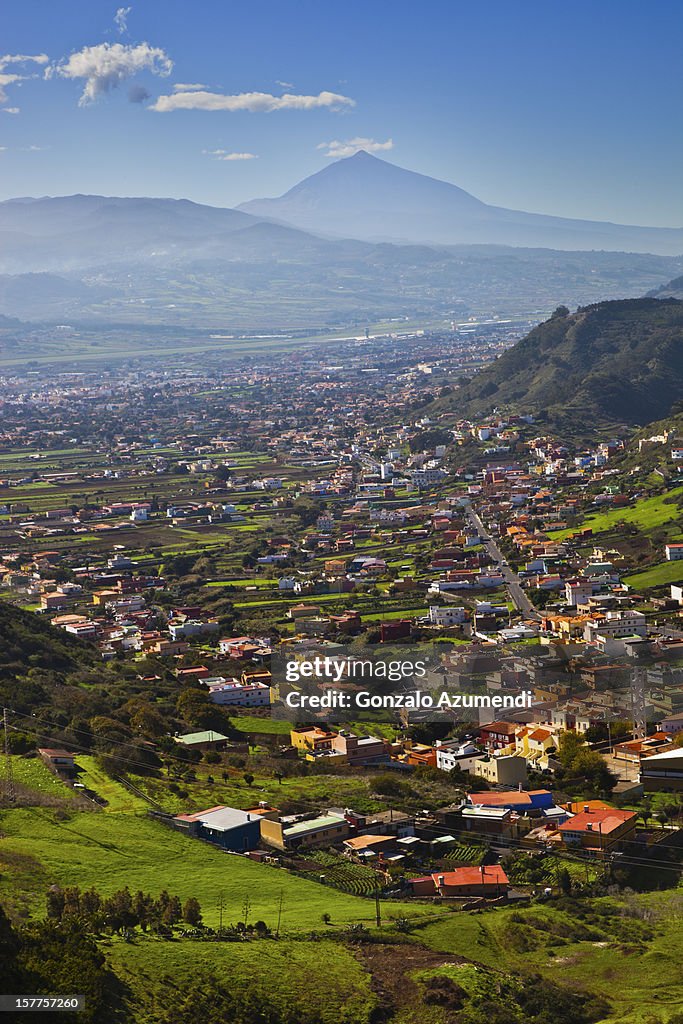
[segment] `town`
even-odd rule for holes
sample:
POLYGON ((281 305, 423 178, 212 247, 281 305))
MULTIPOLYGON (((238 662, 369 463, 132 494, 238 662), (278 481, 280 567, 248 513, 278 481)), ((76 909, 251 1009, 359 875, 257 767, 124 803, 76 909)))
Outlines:
MULTIPOLYGON (((148 362, 91 370, 13 372, 0 380, 0 631, 5 737, 0 858, 21 857, 26 829, 40 828, 30 847, 55 865, 46 872, 48 916, 66 929, 73 920, 109 944, 113 971, 122 947, 150 955, 146 937, 179 941, 178 956, 207 942, 241 942, 243 982, 257 969, 259 945, 275 938, 290 958, 303 927, 321 927, 320 956, 342 957, 356 993, 366 972, 399 970, 394 935, 469 953, 473 939, 439 939, 444 912, 461 922, 487 913, 486 942, 546 948, 535 927, 538 906, 578 942, 577 912, 612 893, 670 891, 679 882, 683 801, 683 529, 683 432, 676 417, 651 429, 560 433, 527 408, 470 420, 457 414, 457 390, 533 324, 491 322, 396 337, 360 335, 329 353, 313 348, 260 359, 170 359, 161 371, 148 362), (121 842, 135 850, 136 863, 102 886, 121 842), (384 936, 380 964, 369 959, 374 933, 384 936)), ((17 919, 41 912, 46 886, 10 869, 0 889, 17 919)), ((602 911, 593 933, 609 944, 621 919, 602 911)), ((595 1020, 583 1002, 573 994, 572 1019, 595 1020)), ((435 999, 465 997, 439 977, 435 999)), ((409 999, 432 999, 431 982, 418 985, 409 999)))

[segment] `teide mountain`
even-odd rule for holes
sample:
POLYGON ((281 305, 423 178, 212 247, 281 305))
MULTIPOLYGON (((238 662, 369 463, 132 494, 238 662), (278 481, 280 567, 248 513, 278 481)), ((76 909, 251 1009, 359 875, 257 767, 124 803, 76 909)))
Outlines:
POLYGON ((672 255, 683 253, 683 228, 651 228, 563 218, 510 210, 485 204, 455 185, 404 169, 360 151, 353 156, 338 161, 302 181, 281 197, 272 199, 256 199, 242 204, 237 209, 256 216, 278 220, 309 231, 359 239, 447 244, 496 244, 520 247, 538 247, 568 250, 598 250, 645 252, 672 255))
POLYGON ((596 424, 626 423, 639 426, 677 411, 683 395, 683 303, 672 299, 642 299, 598 303, 567 315, 557 315, 537 327, 456 392, 434 404, 437 409, 453 411, 463 417, 485 416, 495 409, 533 413, 566 430, 587 434, 596 424))

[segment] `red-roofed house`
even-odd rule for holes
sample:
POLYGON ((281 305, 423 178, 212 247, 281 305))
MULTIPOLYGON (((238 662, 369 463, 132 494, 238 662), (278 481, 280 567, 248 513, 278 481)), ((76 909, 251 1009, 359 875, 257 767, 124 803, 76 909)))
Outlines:
POLYGON ((511 885, 501 865, 482 866, 478 867, 462 867, 451 871, 435 872, 423 877, 412 879, 410 883, 413 894, 418 896, 435 895, 446 897, 486 896, 495 897, 506 895, 511 885))
POLYGON ((599 852, 610 850, 634 838, 637 818, 636 812, 607 807, 599 808, 589 804, 572 818, 559 826, 559 832, 562 842, 569 846, 579 846, 599 852))

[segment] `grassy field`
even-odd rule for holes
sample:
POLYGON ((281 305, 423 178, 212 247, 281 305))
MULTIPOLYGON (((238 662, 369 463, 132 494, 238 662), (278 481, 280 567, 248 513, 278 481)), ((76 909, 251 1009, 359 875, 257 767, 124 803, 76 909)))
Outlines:
POLYGON ((11 761, 13 780, 19 785, 41 796, 66 800, 73 800, 75 795, 73 790, 65 786, 49 768, 38 758, 28 758, 12 755, 11 761))
MULTIPOLYGON (((205 971, 233 979, 235 983, 267 991, 282 1006, 297 1004, 323 1024, 365 1024, 378 1001, 371 989, 369 976, 353 954, 341 944, 324 939, 313 944, 286 940, 239 944, 210 944, 188 941, 173 944, 140 937, 131 945, 116 939, 102 948, 116 974, 132 989, 131 1007, 140 1007, 135 1019, 144 1020, 144 1008, 157 997, 166 1003, 169 993, 168 977, 173 988, 190 975, 205 971)), ((325 926, 311 914, 310 928, 324 930, 325 926)))
POLYGON ((245 769, 233 770, 225 782, 218 769, 197 765, 197 781, 182 781, 183 796, 169 791, 168 780, 147 776, 130 776, 130 780, 142 791, 171 813, 200 810, 219 804, 245 809, 252 807, 262 799, 278 807, 284 802, 295 802, 303 805, 304 809, 317 809, 321 806, 351 806, 362 812, 380 810, 384 802, 372 796, 371 788, 372 776, 365 773, 352 776, 312 775, 284 778, 279 782, 269 774, 264 776, 251 764, 248 770, 256 776, 252 785, 247 785, 242 776, 245 769), (213 769, 214 782, 210 783, 207 778, 213 769))
MULTIPOLYGON (((650 532, 672 522, 680 522, 682 514, 680 506, 675 502, 683 497, 683 487, 677 487, 664 494, 639 500, 632 506, 607 511, 588 516, 579 526, 550 532, 549 536, 554 540, 561 540, 590 528, 595 535, 610 531, 622 523, 632 524, 645 532, 650 532)), ((681 532, 680 525, 674 535, 679 536, 681 532)), ((673 532, 670 539, 674 539, 673 532)))
POLYGON ((666 561, 638 573, 625 577, 625 582, 633 588, 644 589, 673 584, 683 583, 683 562, 677 561, 666 561))
MULTIPOLYGON (((647 906, 657 919, 652 938, 643 938, 641 921, 616 914, 607 926, 580 923, 573 915, 550 906, 538 906, 517 910, 511 908, 482 915, 461 915, 429 925, 420 931, 420 938, 434 949, 460 954, 494 969, 541 973, 556 983, 578 989, 589 989, 607 998, 614 1009, 606 1020, 613 1024, 641 1024, 664 1021, 683 1009, 683 988, 680 981, 680 964, 683 953, 683 937, 679 925, 681 890, 676 890, 680 894, 674 903, 668 893, 657 893, 635 898, 635 902, 647 906)), ((610 901, 596 901, 594 907, 608 906, 610 901)))
POLYGON ((234 728, 244 733, 255 732, 283 736, 288 740, 292 725, 289 721, 245 715, 240 715, 231 719, 231 723, 234 728))
POLYGON ((97 763, 94 757, 86 755, 79 754, 76 763, 83 771, 79 776, 79 780, 89 789, 93 790, 97 795, 107 801, 105 810, 109 812, 126 813, 144 813, 150 809, 149 804, 109 777, 97 763))
MULTIPOLYGON (((164 887, 184 900, 193 895, 200 901, 207 925, 218 925, 218 902, 223 895, 225 924, 240 921, 245 895, 251 899, 251 920, 263 920, 273 928, 281 895, 283 900, 282 928, 288 932, 306 932, 319 925, 322 913, 330 913, 334 925, 374 922, 374 903, 296 877, 281 869, 256 863, 239 856, 227 854, 206 843, 185 836, 153 820, 127 814, 82 812, 64 816, 39 807, 0 811, 0 829, 4 835, 0 848, 0 899, 14 911, 42 915, 46 890, 51 884, 93 886, 105 894, 126 887, 158 894, 164 887)), ((434 914, 432 907, 416 905, 412 914, 417 918, 434 914)), ((404 913, 403 908, 396 906, 397 917, 404 913)))

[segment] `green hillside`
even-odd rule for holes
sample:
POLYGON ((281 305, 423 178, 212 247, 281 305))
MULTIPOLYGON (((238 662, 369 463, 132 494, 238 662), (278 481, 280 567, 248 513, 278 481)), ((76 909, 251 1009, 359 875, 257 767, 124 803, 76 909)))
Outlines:
POLYGON ((433 404, 434 411, 451 411, 465 417, 485 416, 495 409, 532 413, 557 427, 588 434, 595 426, 623 423, 639 425, 674 413, 683 393, 683 304, 673 299, 642 299, 598 303, 564 316, 562 310, 535 329, 457 391, 433 404))

